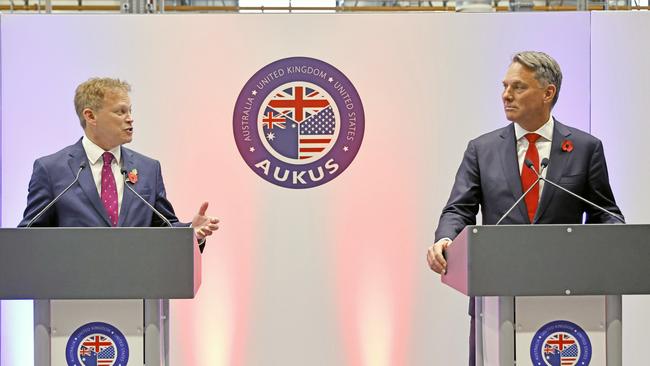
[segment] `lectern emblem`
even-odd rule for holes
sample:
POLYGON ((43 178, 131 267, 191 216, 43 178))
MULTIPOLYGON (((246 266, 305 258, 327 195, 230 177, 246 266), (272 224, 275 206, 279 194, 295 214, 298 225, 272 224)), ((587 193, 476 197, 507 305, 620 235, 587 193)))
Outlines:
POLYGON ((92 322, 84 325, 80 327, 72 334, 67 343, 66 350, 66 358, 68 366, 126 366, 128 362, 129 351, 126 339, 122 333, 116 328, 110 324, 99 322, 92 322))
POLYGON ((561 320, 548 323, 540 328, 535 335, 532 341, 530 351, 531 359, 534 366, 585 366, 589 365, 592 353, 591 343, 587 334, 580 326, 568 321, 561 320))
POLYGON ((233 119, 233 126, 236 144, 242 157, 256 174, 269 182, 282 187, 295 189, 316 187, 334 179, 350 165, 360 148, 364 131, 364 113, 361 100, 354 86, 346 76, 332 65, 316 59, 304 57, 292 57, 276 61, 260 69, 244 86, 236 102, 233 119))

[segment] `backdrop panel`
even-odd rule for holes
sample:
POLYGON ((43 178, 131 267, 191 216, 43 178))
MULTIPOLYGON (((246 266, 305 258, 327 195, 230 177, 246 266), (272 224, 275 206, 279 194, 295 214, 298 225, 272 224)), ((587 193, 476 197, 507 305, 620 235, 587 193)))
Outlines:
MULTIPOLYGON (((628 223, 650 223, 650 197, 646 192, 647 183, 650 179, 650 161, 646 154, 650 134, 648 98, 650 94, 650 50, 636 43, 630 35, 650 33, 650 14, 630 12, 620 13, 608 12, 604 13, 598 12, 592 14, 592 105, 591 109, 593 133, 601 138, 605 146, 612 186, 628 223)), ((623 301, 623 342, 624 348, 623 365, 639 365, 647 363, 646 347, 648 340, 648 327, 650 327, 650 298, 646 296, 624 296, 623 301)))
MULTIPOLYGON (((468 322, 466 298, 445 287, 427 267, 424 253, 433 240, 433 231, 468 139, 506 124, 500 101, 501 81, 514 51, 538 49, 557 57, 565 77, 555 114, 562 122, 589 130, 589 15, 585 13, 544 14, 387 14, 285 15, 46 16, 2 15, 2 224, 8 228, 17 224, 22 214, 33 160, 74 142, 82 135, 72 104, 75 85, 92 76, 103 75, 124 78, 132 83, 136 133, 130 147, 162 161, 167 192, 181 218, 190 219, 202 200, 210 200, 210 212, 220 216, 223 228, 210 240, 204 255, 204 281, 197 300, 173 302, 173 365, 466 365, 468 322), (246 166, 234 143, 232 114, 236 98, 249 78, 268 63, 297 55, 323 60, 347 75, 361 96, 366 116, 365 135, 358 156, 344 173, 326 185, 304 190, 284 189, 262 180, 246 166)), ((31 320, 3 307, 2 364, 28 364, 30 335, 19 336, 16 330, 31 320)))

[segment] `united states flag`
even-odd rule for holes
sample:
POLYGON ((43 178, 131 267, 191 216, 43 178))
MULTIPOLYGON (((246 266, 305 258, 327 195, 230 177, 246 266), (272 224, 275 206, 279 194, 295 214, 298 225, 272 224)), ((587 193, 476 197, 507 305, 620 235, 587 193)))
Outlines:
POLYGON ((561 352, 561 365, 570 366, 571 366, 575 365, 578 359, 579 354, 578 351, 578 345, 574 344, 564 349, 566 350, 561 352))
POLYGON ((300 124, 299 129, 298 143, 299 159, 308 159, 325 150, 330 144, 334 136, 336 124, 334 115, 331 105, 317 114, 300 124))
POLYGON ((112 366, 116 358, 116 355, 115 348, 111 346, 104 349, 100 352, 97 355, 97 365, 100 366, 112 366))

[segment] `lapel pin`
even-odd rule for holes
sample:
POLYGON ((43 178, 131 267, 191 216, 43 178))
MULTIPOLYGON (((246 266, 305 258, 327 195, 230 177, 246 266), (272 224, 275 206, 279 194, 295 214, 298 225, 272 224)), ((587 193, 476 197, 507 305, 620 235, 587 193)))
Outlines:
POLYGON ((137 169, 132 169, 128 174, 127 176, 130 183, 134 184, 137 183, 138 179, 138 174, 137 169))

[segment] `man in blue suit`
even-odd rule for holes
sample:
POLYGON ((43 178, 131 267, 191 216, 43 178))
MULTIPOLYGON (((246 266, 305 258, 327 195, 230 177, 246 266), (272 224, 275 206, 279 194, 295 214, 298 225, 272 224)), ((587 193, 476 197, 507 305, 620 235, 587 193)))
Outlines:
MULTIPOLYGON (((85 135, 77 142, 53 154, 37 159, 34 164, 24 216, 18 227, 27 226, 54 198, 79 176, 78 182, 51 207, 33 222, 31 226, 86 227, 158 227, 166 224, 125 185, 129 185, 157 210, 174 226, 188 226, 179 222, 170 203, 167 199, 159 162, 122 146, 132 141, 134 120, 131 112, 130 85, 124 81, 108 78, 92 78, 77 87, 74 100, 75 108, 85 135)), ((209 203, 204 202, 193 219, 191 225, 200 244, 204 243, 206 237, 218 229, 218 219, 205 214, 209 203)))
MULTIPOLYGON (((587 133, 562 124, 550 114, 558 98, 562 79, 560 67, 554 59, 542 52, 520 52, 514 56, 503 81, 502 101, 507 119, 514 123, 481 136, 469 142, 456 176, 450 197, 441 215, 435 235, 435 243, 428 249, 427 258, 430 268, 437 273, 445 272, 447 264, 443 253, 466 225, 474 225, 480 207, 483 224, 493 226, 537 179, 536 173, 524 164, 528 159, 536 171, 540 172, 542 161, 548 159, 548 167, 541 172, 546 178, 616 214, 621 213, 616 204, 609 182, 603 147, 601 141, 587 133)), ((506 224, 571 224, 582 223, 585 214, 585 223, 617 223, 617 218, 590 206, 551 186, 539 182, 501 223, 506 224)), ((474 332, 473 301, 470 301, 470 312, 472 323, 470 338, 470 365, 474 365, 474 332)))

